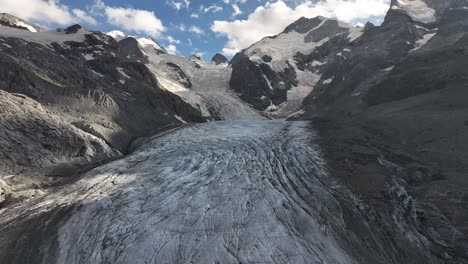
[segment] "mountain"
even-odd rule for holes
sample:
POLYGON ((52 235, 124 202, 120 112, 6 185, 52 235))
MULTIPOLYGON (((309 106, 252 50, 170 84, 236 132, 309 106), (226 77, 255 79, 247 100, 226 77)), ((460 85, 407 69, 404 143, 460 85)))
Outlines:
POLYGON ((43 32, 47 30, 24 20, 9 14, 5 13, 0 13, 0 25, 16 28, 26 30, 33 32, 43 32))
MULTIPOLYGON (((468 183, 463 175, 468 168, 468 144, 464 138, 468 137, 466 106, 463 102, 468 99, 467 64, 468 1, 393 0, 384 21, 379 27, 368 23, 362 28, 354 28, 330 19, 318 18, 298 20, 277 36, 265 38, 235 56, 232 61, 233 72, 229 86, 243 99, 274 118, 286 117, 290 120, 312 120, 319 132, 324 152, 335 175, 351 186, 354 192, 375 208, 391 208, 390 204, 383 202, 388 197, 384 194, 390 175, 380 169, 383 157, 399 168, 397 174, 407 183, 406 188, 414 202, 415 217, 421 222, 415 226, 436 248, 430 250, 437 253, 443 247, 449 256, 446 263, 466 263, 466 246, 468 225, 462 219, 468 215, 468 211, 463 206, 468 183), (296 90, 302 86, 307 88, 295 105, 290 103, 296 90)), ((381 214, 388 214, 385 209, 379 210, 381 214)))
POLYGON ((218 53, 214 55, 211 61, 216 64, 218 65, 220 64, 224 64, 229 62, 227 58, 223 55, 218 53))
POLYGON ((266 37, 235 55, 231 61, 219 54, 208 62, 197 56, 184 57, 170 54, 154 39, 128 35, 118 31, 105 33, 89 30, 78 25, 52 31, 28 30, 37 26, 15 18, 0 26, 0 210, 0 263, 93 263, 97 262, 238 263, 268 262, 283 263, 304 263, 455 264, 468 263, 467 189, 468 153, 467 65, 468 0, 393 0, 382 24, 355 27, 330 18, 300 18, 275 36, 266 37))
POLYGON ((5 109, 27 107, 21 112, 6 112, 0 127, 0 141, 4 143, 1 154, 0 169, 7 175, 24 175, 24 179, 18 181, 30 194, 31 185, 22 184, 23 180, 34 183, 48 181, 47 176, 55 176, 54 180, 62 181, 59 176, 74 174, 105 161, 120 157, 129 151, 130 145, 135 139, 183 123, 244 117, 261 118, 260 114, 253 110, 229 91, 228 82, 230 71, 226 65, 215 65, 196 58, 186 58, 168 54, 164 48, 151 38, 129 36, 117 31, 106 33, 89 30, 79 25, 55 30, 45 30, 33 24, 7 14, 3 14, 0 29, 0 88, 3 93, 0 108, 5 109), (43 154, 36 157, 30 157, 31 152, 43 154))
MULTIPOLYGON (((130 49, 118 43, 112 38, 100 32, 91 31, 78 25, 51 31, 32 32, 12 26, 1 26, 0 27, 0 88, 11 94, 19 93, 41 106, 40 111, 53 119, 75 127, 70 131, 82 130, 78 134, 83 133, 105 142, 105 148, 82 141, 83 150, 63 148, 62 158, 58 156, 51 160, 51 165, 61 166, 68 161, 65 157, 84 157, 87 163, 99 161, 88 157, 87 149, 114 149, 111 153, 126 152, 133 138, 143 136, 164 126, 189 121, 199 122, 205 120, 199 110, 194 108, 178 96, 163 89, 155 77, 143 62, 127 56, 130 49)), ((6 166, 3 170, 15 173, 37 170, 27 162, 23 162, 24 166, 6 166)), ((154 44, 147 40, 140 39, 142 48, 141 53, 149 52, 149 48, 157 52, 154 44)), ((24 155, 29 153, 13 144, 9 152, 24 155)), ((38 145, 36 151, 49 151, 46 145, 38 145)), ((24 126, 29 126, 25 120, 24 126)))
POLYGON ((331 53, 345 53, 347 48, 362 32, 362 28, 356 28, 333 19, 329 19, 322 17, 317 17, 312 19, 302 18, 289 26, 279 35, 264 38, 247 49, 235 55, 231 62, 233 71, 230 81, 230 87, 243 99, 253 105, 256 109, 271 112, 278 116, 286 116, 299 110, 302 100, 309 94, 320 79, 321 73, 311 68, 305 69, 305 60, 304 55, 322 49, 319 55, 320 57, 308 66, 318 69, 331 53))

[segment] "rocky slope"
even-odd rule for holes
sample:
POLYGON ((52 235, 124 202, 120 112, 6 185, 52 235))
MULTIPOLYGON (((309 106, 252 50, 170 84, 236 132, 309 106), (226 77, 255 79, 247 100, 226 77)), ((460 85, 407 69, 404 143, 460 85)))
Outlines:
POLYGON ((65 177, 75 175, 82 169, 119 156, 126 152, 130 143, 136 138, 147 135, 166 126, 182 123, 181 119, 195 123, 205 120, 200 111, 176 95, 163 89, 153 73, 137 57, 127 57, 130 51, 124 43, 120 44, 105 34, 88 30, 78 25, 52 31, 47 31, 10 15, 2 14, 0 29, 0 88, 2 92, 1 104, 2 114, 0 140, 2 144, 1 172, 0 178, 12 184, 20 186, 50 182, 43 176, 61 176, 65 177))
MULTIPOLYGON (((367 25, 362 34, 348 49, 346 56, 331 56, 321 68, 322 78, 333 79, 328 83, 321 81, 303 103, 305 113, 300 118, 325 120, 321 133, 328 139, 322 143, 336 172, 359 193, 372 203, 378 203, 385 197, 378 194, 374 184, 380 174, 378 158, 384 156, 397 165, 408 185, 407 189, 420 215, 424 216, 424 233, 429 240, 446 248, 446 253, 456 263, 466 263, 468 248, 468 224, 464 219, 468 217, 467 199, 468 183, 465 176, 468 166, 468 144, 465 139, 468 135, 466 123, 468 119, 465 103, 468 98, 467 64, 468 1, 393 1, 383 24, 377 27, 367 25)), ((314 51, 305 62, 310 63, 319 58, 314 51)))

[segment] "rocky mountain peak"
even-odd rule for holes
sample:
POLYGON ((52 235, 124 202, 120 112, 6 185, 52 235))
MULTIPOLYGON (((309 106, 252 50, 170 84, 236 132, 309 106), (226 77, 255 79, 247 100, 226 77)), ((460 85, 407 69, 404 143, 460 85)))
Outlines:
POLYGON ((166 54, 167 54, 167 52, 164 47, 163 47, 152 38, 142 37, 135 37, 135 38, 143 48, 143 50, 147 53, 166 54))
POLYGON ((76 33, 82 29, 84 29, 81 25, 77 24, 76 24, 74 25, 73 25, 64 29, 63 31, 67 34, 74 34, 76 33))
POLYGON ((106 33, 106 34, 112 37, 117 41, 119 41, 123 39, 128 37, 128 35, 121 31, 115 30, 111 31, 106 33))
POLYGON ((33 24, 15 16, 11 15, 7 13, 0 13, 0 25, 16 28, 26 30, 33 32, 44 32, 48 30, 33 24))
POLYGON ((448 11, 463 9, 467 10, 468 2, 467 0, 447 0, 443 1, 429 0, 392 0, 391 2, 390 9, 387 15, 386 20, 395 17, 395 13, 403 14, 409 16, 414 22, 419 23, 428 24, 438 22, 444 15, 448 11))
POLYGON ((324 17, 318 16, 319 17, 310 18, 302 17, 288 26, 287 26, 283 32, 284 33, 288 33, 292 31, 294 31, 302 34, 306 33, 315 28, 319 26, 323 21, 328 20, 324 17))
POLYGON ((211 61, 217 65, 227 63, 229 62, 227 58, 223 55, 219 53, 218 53, 214 55, 211 61))
POLYGON ((203 58, 200 56, 196 54, 194 54, 190 57, 192 58, 199 61, 203 61, 203 58))

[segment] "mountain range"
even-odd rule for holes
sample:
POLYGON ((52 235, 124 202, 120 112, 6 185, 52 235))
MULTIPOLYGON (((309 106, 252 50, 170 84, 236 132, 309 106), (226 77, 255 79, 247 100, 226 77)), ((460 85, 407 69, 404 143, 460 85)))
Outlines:
MULTIPOLYGON (((154 39, 128 35, 120 31, 104 32, 94 31, 78 25, 52 30, 47 30, 9 14, 0 14, 0 227, 4 235, 0 240, 0 263, 95 263, 91 259, 67 258, 65 262, 59 250, 53 249, 60 239, 48 236, 63 215, 73 215, 60 204, 49 208, 44 201, 55 195, 67 197, 69 189, 83 194, 90 189, 74 187, 78 180, 105 169, 113 160, 130 168, 131 159, 141 159, 133 165, 143 163, 146 153, 162 151, 167 155, 186 159, 173 154, 179 149, 192 153, 185 143, 208 151, 194 154, 216 159, 210 165, 223 171, 230 166, 218 167, 224 156, 213 150, 229 147, 235 163, 251 157, 249 152, 235 144, 246 144, 261 156, 277 152, 274 146, 261 149, 263 137, 272 137, 284 146, 295 146, 278 151, 298 155, 267 162, 271 171, 279 163, 301 172, 310 158, 319 172, 325 167, 334 180, 318 178, 321 185, 343 187, 317 187, 316 194, 334 196, 333 203, 296 190, 311 183, 302 179, 297 188, 295 180, 286 181, 298 194, 292 198, 317 203, 307 214, 332 218, 324 233, 336 238, 337 244, 312 245, 300 253, 304 256, 316 252, 318 263, 468 263, 468 104, 468 0, 393 0, 382 25, 353 26, 331 18, 319 17, 299 19, 274 36, 268 36, 239 52, 230 60, 218 53, 208 62, 197 56, 185 57, 171 54, 154 39), (303 138, 307 131, 302 125, 305 121, 313 127, 313 146, 325 161, 325 165, 302 153, 307 152, 303 138), (28 217, 47 210, 53 217, 28 217), (334 207, 339 207, 341 220, 331 217, 334 207), (246 143, 236 137, 235 132, 253 140, 246 143), (215 140, 197 134, 195 129, 212 136, 215 140), (350 256, 341 259, 341 250, 350 256), (286 128, 274 126, 281 122, 286 128), (285 133, 283 137, 272 133, 285 133)), ((222 263, 245 263, 257 259, 233 252, 229 243, 225 253, 207 251, 207 256, 233 255, 222 263)), ((298 260, 286 254, 266 260, 275 263, 311 263, 312 259, 298 260)), ((101 263, 126 263, 127 259, 102 251, 101 263)), ((235 165, 233 177, 244 174, 242 165, 235 165)), ((298 244, 308 240, 294 232, 298 244)), ((155 153, 154 164, 164 164, 155 153)), ((79 248, 79 242, 63 245, 79 248)), ((181 257, 173 261, 181 263, 188 260, 181 257)), ((180 186, 192 186, 187 179, 180 186)), ((103 185, 101 193, 112 189, 103 185)), ((244 173, 255 173, 255 166, 244 173)), ((177 164, 167 168, 177 171, 177 164)), ((154 169, 163 175, 167 170, 154 169)))

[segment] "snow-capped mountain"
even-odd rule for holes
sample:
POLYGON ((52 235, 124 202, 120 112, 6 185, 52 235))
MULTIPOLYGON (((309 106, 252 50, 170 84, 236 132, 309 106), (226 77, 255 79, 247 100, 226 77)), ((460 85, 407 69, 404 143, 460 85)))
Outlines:
POLYGON ((239 94, 241 98, 252 104, 255 108, 269 112, 274 112, 274 115, 285 117, 299 110, 303 99, 309 94, 321 78, 321 74, 316 67, 325 64, 329 54, 323 54, 321 58, 305 65, 303 57, 312 53, 326 46, 330 46, 325 52, 332 50, 336 53, 345 54, 352 42, 362 34, 362 28, 349 26, 334 19, 329 19, 322 17, 317 17, 312 19, 302 18, 289 26, 281 33, 272 37, 266 37, 235 56, 232 61, 233 74, 230 80, 230 87, 239 94), (310 66, 306 71, 305 66, 310 66))
MULTIPOLYGON (((50 112, 54 118, 72 127, 78 138, 82 133, 94 139, 81 141, 82 145, 78 151, 74 148, 64 148, 61 152, 49 149, 43 145, 37 145, 36 152, 50 152, 48 164, 51 170, 65 162, 73 161, 82 164, 98 162, 103 157, 115 156, 126 152, 133 138, 145 135, 163 126, 185 122, 199 122, 205 120, 200 111, 193 107, 178 96, 161 87, 154 75, 145 65, 146 52, 156 53, 155 44, 148 40, 139 39, 144 43, 135 49, 139 51, 141 46, 141 57, 131 57, 132 52, 128 46, 120 45, 111 37, 103 33, 89 30, 78 25, 56 30, 32 32, 19 27, 15 25, 0 25, 0 86, 8 93, 20 93, 35 100, 43 107, 39 116, 50 112)), ((3 170, 12 171, 23 170, 21 166, 8 166, 3 170)), ((19 157, 29 154, 21 149, 17 149, 19 157)), ((39 141, 48 139, 37 136, 39 141)), ((27 126, 27 118, 23 125, 27 126)))
POLYGON ((230 91, 228 83, 230 77, 231 71, 227 64, 227 59, 225 58, 224 63, 212 63, 204 61, 201 57, 194 55, 189 57, 185 57, 169 54, 157 42, 152 39, 139 37, 129 37, 124 33, 117 31, 106 33, 118 41, 118 43, 122 48, 123 52, 127 52, 127 58, 132 58, 144 61, 149 70, 154 74, 161 88, 179 96, 185 101, 200 111, 205 118, 215 120, 239 119, 250 118, 259 118, 260 114, 255 111, 246 103, 241 101, 235 94, 230 91))
POLYGON ((150 53, 154 52, 158 53, 162 53, 166 54, 167 52, 164 47, 157 43, 154 39, 145 37, 137 36, 130 36, 122 32, 122 31, 115 30, 105 33, 108 35, 118 42, 126 38, 131 37, 137 40, 138 42, 141 46, 144 51, 150 53))
POLYGON ((154 39, 127 35, 119 31, 104 33, 83 28, 79 25, 48 31, 15 17, 2 15, 0 30, 0 263, 230 263, 423 264, 468 264, 467 222, 468 120, 468 0, 393 0, 382 25, 352 26, 333 19, 321 17, 299 19, 274 36, 266 37, 235 55, 230 62, 219 53, 209 62, 196 55, 185 57, 170 54, 154 39))
POLYGON ((225 64, 229 63, 228 59, 223 55, 219 53, 218 53, 214 55, 211 61, 216 64, 218 65, 221 64, 225 64))
POLYGON ((38 26, 28 22, 20 18, 11 15, 6 13, 0 13, 0 25, 1 25, 27 30, 33 32, 43 32, 47 30, 38 26))

